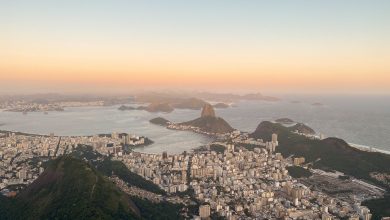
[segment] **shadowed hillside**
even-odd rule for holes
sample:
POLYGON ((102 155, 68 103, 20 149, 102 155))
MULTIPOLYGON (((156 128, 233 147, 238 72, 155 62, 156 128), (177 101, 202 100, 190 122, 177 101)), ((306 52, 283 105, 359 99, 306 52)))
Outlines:
POLYGON ((115 187, 116 186, 105 177, 100 174, 92 167, 83 161, 68 156, 62 157, 50 162, 45 171, 30 185, 24 190, 19 193, 16 198, 9 200, 10 207, 8 215, 1 219, 136 219, 140 218, 140 212, 136 205, 132 202, 128 196, 115 187))
POLYGON ((305 157, 307 162, 314 162, 314 167, 315 167, 327 170, 336 170, 352 176, 370 181, 383 186, 390 187, 370 176, 371 172, 390 173, 390 155, 376 152, 368 152, 357 149, 350 146, 344 140, 336 138, 329 138, 322 140, 313 140, 306 137, 298 135, 292 132, 295 129, 291 127, 285 127, 279 124, 266 121, 263 121, 250 136, 254 138, 260 138, 264 140, 270 140, 272 133, 278 134, 279 145, 276 150, 281 153, 286 157, 290 155, 302 156, 305 157))

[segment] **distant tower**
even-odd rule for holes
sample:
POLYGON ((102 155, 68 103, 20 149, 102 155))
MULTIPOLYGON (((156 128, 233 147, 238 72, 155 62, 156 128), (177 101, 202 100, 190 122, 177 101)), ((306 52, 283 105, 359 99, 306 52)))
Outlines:
POLYGON ((167 159, 168 157, 168 155, 166 151, 165 150, 162 154, 163 159, 167 159))
POLYGON ((278 146, 278 138, 277 134, 273 133, 272 136, 272 143, 274 147, 278 146))
POLYGON ((273 133, 272 136, 272 142, 276 143, 277 141, 278 143, 278 138, 277 134, 273 133))

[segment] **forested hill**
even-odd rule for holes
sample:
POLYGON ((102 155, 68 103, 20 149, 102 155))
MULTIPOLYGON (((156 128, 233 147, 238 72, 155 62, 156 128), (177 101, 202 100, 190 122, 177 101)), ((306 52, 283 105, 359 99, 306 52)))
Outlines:
POLYGON ((313 140, 304 136, 293 133, 293 127, 285 127, 285 126, 267 121, 263 121, 250 136, 254 138, 260 138, 264 140, 270 140, 272 133, 278 134, 279 145, 276 151, 281 153, 286 157, 292 155, 305 157, 307 162, 314 162, 314 167, 326 170, 336 170, 355 177, 357 178, 364 179, 389 189, 389 185, 374 178, 372 174, 377 173, 385 173, 390 174, 390 155, 377 152, 369 152, 360 150, 352 147, 342 139, 334 138, 329 138, 322 140, 313 140))

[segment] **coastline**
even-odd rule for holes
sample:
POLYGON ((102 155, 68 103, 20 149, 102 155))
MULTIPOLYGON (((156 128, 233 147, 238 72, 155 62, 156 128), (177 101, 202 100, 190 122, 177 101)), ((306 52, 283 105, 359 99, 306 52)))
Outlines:
MULTIPOLYGON (((390 155, 390 151, 389 150, 385 150, 375 147, 347 142, 349 146, 350 146, 356 149, 367 152, 373 152, 385 154, 390 155)), ((9 132, 23 135, 30 136, 42 136, 46 137, 50 135, 46 134, 37 134, 29 133, 14 131, 5 130, 1 129, 0 132, 0 133, 4 134, 9 132)), ((76 137, 87 136, 92 137, 93 135, 60 135, 58 136, 67 137, 76 137)), ((155 143, 153 140, 152 142, 148 144, 143 146, 139 146, 133 147, 133 149, 140 148, 147 146, 153 145, 155 143)), ((210 137, 210 135, 205 134, 196 132, 194 131, 190 131, 192 132, 210 137)), ((165 127, 170 130, 182 131, 183 130, 175 129, 165 127)), ((6 125, 0 123, 0 126, 6 125)), ((194 150, 198 148, 194 148, 190 150, 194 150)), ((96 134, 99 135, 104 135, 102 134, 96 134)))
POLYGON ((388 154, 390 155, 390 151, 386 150, 383 150, 379 148, 370 146, 357 144, 348 142, 348 144, 352 147, 363 151, 370 152, 375 152, 379 153, 388 154))

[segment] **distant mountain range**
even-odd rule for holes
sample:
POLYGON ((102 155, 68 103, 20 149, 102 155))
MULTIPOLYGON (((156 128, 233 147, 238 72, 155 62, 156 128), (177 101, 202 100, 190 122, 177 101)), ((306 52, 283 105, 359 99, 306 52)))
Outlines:
POLYGON ((200 93, 164 93, 150 92, 148 93, 142 93, 135 95, 135 101, 141 103, 164 103, 169 104, 172 108, 179 109, 185 109, 200 110, 206 104, 210 101, 217 102, 214 107, 219 108, 226 108, 230 106, 223 102, 231 102, 243 100, 252 100, 273 101, 277 101, 280 99, 275 97, 265 96, 260 93, 257 93, 241 95, 225 93, 208 93, 204 92, 200 93))
POLYGON ((260 93, 252 93, 241 95, 229 93, 215 93, 205 92, 202 92, 194 94, 195 96, 201 98, 214 101, 230 101, 249 100, 253 100, 272 101, 279 101, 280 99, 276 97, 268 96, 266 96, 260 93))

